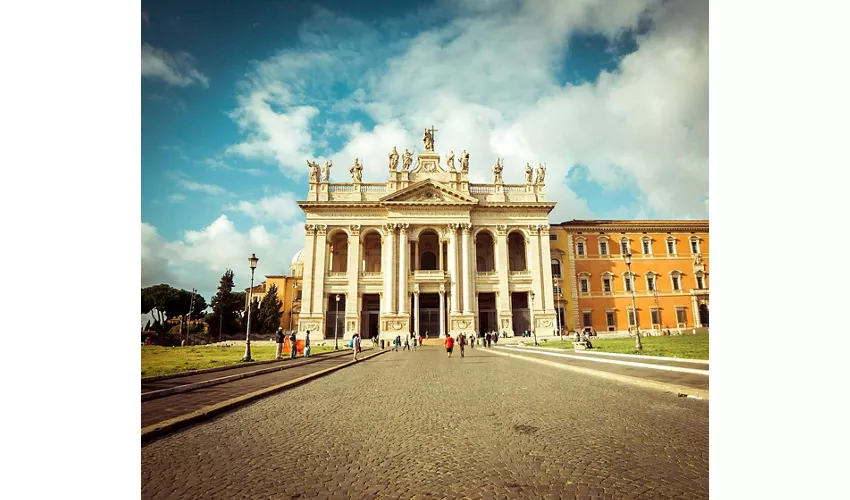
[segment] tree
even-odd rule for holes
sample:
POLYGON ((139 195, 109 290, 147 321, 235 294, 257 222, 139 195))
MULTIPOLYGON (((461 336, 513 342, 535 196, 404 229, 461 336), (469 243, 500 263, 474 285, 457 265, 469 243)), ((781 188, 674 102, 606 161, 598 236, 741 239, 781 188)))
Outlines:
POLYGON ((153 312, 155 320, 154 328, 158 323, 161 330, 170 316, 167 312, 170 304, 173 300, 178 291, 166 284, 157 285, 141 289, 142 314, 153 312))
POLYGON ((220 279, 220 283, 216 294, 211 300, 211 306, 213 310, 213 317, 209 318, 207 322, 211 332, 217 333, 230 334, 238 332, 240 328, 241 311, 245 308, 245 300, 244 293, 240 292, 233 292, 234 284, 234 274, 232 270, 227 269, 220 279))
POLYGON ((278 291, 276 285, 272 284, 266 293, 258 309, 258 325, 257 332, 265 334, 274 333, 280 325, 280 322, 283 316, 282 302, 278 296, 278 291))

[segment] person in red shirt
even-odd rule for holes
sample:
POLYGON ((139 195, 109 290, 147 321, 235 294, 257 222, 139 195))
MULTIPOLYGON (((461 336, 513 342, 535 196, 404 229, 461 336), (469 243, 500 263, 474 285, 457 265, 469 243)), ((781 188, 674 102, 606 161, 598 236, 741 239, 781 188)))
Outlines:
POLYGON ((448 357, 451 357, 454 345, 454 339, 449 335, 447 335, 445 341, 445 345, 448 357))

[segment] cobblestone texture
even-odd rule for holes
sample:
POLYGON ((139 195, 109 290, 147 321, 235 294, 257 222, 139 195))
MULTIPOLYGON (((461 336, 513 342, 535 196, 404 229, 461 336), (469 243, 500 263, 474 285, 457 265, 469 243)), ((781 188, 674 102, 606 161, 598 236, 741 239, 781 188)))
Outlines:
POLYGON ((708 403, 582 375, 572 374, 530 362, 495 355, 484 349, 467 350, 467 356, 447 358, 443 349, 425 347, 413 352, 392 352, 332 374, 142 447, 142 497, 148 499, 173 498, 536 498, 708 498, 708 403))

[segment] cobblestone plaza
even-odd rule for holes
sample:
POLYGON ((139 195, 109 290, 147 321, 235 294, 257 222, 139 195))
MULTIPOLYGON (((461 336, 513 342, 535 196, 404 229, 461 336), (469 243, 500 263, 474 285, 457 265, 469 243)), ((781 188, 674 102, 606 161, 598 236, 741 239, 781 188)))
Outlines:
POLYGON ((390 352, 364 363, 340 371, 142 447, 142 498, 704 498, 708 498, 708 402, 685 398, 584 375, 568 373, 479 349, 467 350, 466 358, 447 358, 443 348, 425 347, 413 352, 390 352))

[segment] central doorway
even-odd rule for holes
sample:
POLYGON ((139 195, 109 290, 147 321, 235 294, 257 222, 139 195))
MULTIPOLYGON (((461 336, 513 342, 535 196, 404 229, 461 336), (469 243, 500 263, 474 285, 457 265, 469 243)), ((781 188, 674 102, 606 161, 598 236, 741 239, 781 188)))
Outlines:
POLYGON ((380 294, 363 294, 361 308, 361 323, 360 334, 362 339, 368 339, 377 338, 379 334, 380 316, 380 294))
POLYGON ((419 313, 420 329, 419 333, 425 338, 438 338, 440 334, 440 308, 439 301, 441 296, 437 293, 421 293, 419 297, 419 313))
POLYGON ((485 332, 498 331, 496 303, 496 293, 479 293, 478 298, 478 308, 479 316, 478 321, 479 329, 479 333, 485 332))

